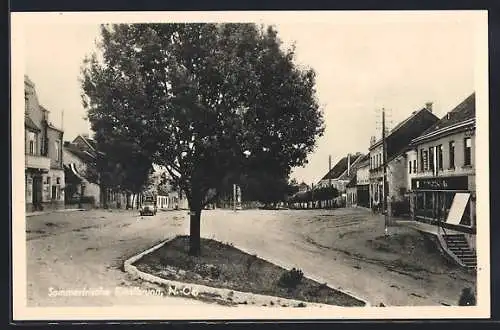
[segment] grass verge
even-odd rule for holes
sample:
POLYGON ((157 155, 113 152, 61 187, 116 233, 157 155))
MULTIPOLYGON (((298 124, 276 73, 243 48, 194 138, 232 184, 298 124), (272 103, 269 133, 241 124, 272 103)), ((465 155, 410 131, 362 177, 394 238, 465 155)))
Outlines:
POLYGON ((319 283, 305 277, 298 281, 284 281, 289 284, 284 286, 282 278, 290 271, 255 256, 248 254, 230 245, 209 239, 201 239, 202 252, 200 256, 194 257, 188 255, 189 236, 178 236, 160 248, 138 260, 134 265, 141 271, 166 279, 208 286, 277 297, 300 300, 307 302, 327 304, 341 306, 365 306, 363 302, 347 294, 329 287, 325 284, 319 283))

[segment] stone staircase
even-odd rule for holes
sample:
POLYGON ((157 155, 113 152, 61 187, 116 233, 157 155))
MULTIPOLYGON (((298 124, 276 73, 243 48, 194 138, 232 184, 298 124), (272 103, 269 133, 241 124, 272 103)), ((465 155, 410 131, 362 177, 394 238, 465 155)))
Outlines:
POLYGON ((458 260, 462 263, 462 265, 471 270, 476 269, 477 263, 476 252, 471 249, 465 237, 465 235, 461 234, 444 234, 443 238, 447 246, 448 252, 454 254, 458 260))

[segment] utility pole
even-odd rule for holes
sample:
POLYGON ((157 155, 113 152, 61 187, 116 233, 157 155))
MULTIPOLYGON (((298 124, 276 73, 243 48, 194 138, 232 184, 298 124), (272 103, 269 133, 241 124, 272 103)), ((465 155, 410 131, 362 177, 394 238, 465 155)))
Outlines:
POLYGON ((236 184, 233 184, 233 209, 236 213, 236 184))
POLYGON ((311 204, 313 210, 315 205, 314 198, 314 183, 311 183, 311 204))
MULTIPOLYGON (((329 155, 329 169, 328 173, 329 179, 329 189, 332 185, 331 180, 331 155, 329 155)), ((327 208, 330 207, 331 203, 330 200, 327 200, 327 208)))
POLYGON ((386 135, 385 110, 386 109, 382 108, 382 146, 383 152, 382 150, 383 162, 383 188, 384 200, 383 205, 385 225, 385 234, 387 235, 388 233, 389 219, 387 199, 387 191, 388 193, 387 184, 387 155, 386 148, 387 150, 386 141, 386 135))

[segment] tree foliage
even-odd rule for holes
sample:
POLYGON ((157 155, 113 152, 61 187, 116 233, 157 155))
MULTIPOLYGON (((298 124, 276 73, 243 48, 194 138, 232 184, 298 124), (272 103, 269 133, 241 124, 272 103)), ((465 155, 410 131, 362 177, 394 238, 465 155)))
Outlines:
POLYGON ((100 133, 103 140, 108 138, 138 147, 145 158, 165 167, 174 181, 186 193, 191 211, 191 253, 199 253, 200 210, 213 196, 207 198, 229 182, 236 182, 242 175, 251 171, 287 178, 292 167, 305 165, 307 154, 314 149, 316 138, 323 134, 323 119, 315 95, 315 74, 313 70, 298 67, 294 62, 294 49, 283 50, 276 31, 270 27, 264 29, 251 24, 121 24, 101 27, 101 59, 97 53, 85 61, 82 73, 83 99, 93 130, 100 133))

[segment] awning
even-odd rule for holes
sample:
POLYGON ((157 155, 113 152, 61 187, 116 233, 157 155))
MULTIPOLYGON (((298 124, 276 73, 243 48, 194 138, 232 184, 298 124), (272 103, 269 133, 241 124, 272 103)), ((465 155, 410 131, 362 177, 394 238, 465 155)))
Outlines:
POLYGON ((456 193, 453 200, 446 222, 450 224, 459 225, 470 197, 470 193, 456 193))

